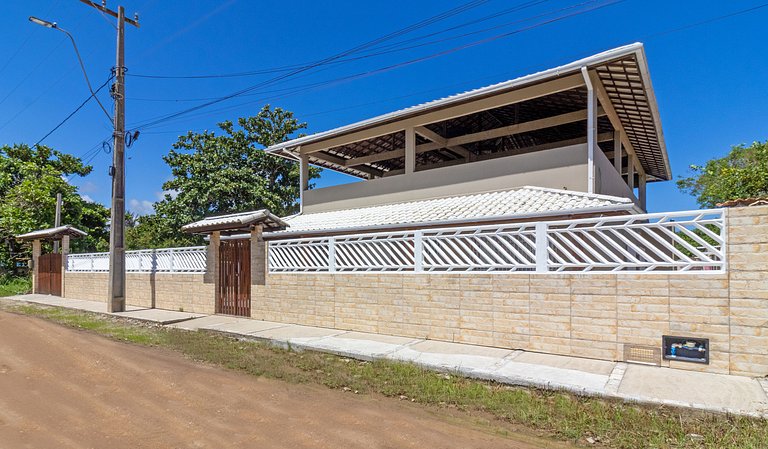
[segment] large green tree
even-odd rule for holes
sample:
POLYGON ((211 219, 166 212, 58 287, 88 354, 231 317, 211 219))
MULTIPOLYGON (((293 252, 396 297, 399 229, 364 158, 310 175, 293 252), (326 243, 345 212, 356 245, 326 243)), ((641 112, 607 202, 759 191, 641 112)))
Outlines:
MULTIPOLYGON (((220 133, 208 131, 181 136, 164 159, 171 169, 172 178, 161 186, 166 193, 163 199, 155 203, 155 215, 139 217, 136 225, 126 233, 129 249, 176 246, 201 243, 199 238, 183 234, 180 230, 181 226, 208 216, 268 208, 272 213, 282 216, 297 212, 297 202, 299 195, 299 167, 297 163, 266 153, 261 149, 287 140, 306 127, 305 123, 299 122, 291 112, 266 105, 257 115, 238 119, 236 124, 230 121, 219 123, 220 133)), ((310 179, 319 177, 319 169, 311 168, 310 179)))
POLYGON ((106 249, 108 238, 107 222, 109 214, 107 209, 98 204, 84 200, 77 192, 77 188, 69 183, 66 178, 89 175, 93 167, 84 165, 80 159, 44 146, 30 146, 22 144, 0 146, 0 274, 14 271, 16 263, 29 257, 29 247, 16 241, 15 235, 54 226, 56 193, 61 193, 63 198, 62 223, 73 225, 89 233, 88 237, 72 241, 73 251, 88 251, 106 249))
POLYGON ((742 145, 734 146, 726 157, 713 159, 702 166, 691 165, 692 174, 677 181, 677 185, 681 190, 694 196, 701 207, 707 208, 714 207, 718 203, 734 199, 764 196, 768 196, 768 141, 764 142, 755 142, 748 146, 742 145))

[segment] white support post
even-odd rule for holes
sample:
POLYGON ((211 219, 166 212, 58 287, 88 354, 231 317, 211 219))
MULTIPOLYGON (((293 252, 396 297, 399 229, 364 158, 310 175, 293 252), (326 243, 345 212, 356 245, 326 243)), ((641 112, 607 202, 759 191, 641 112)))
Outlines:
POLYGON ((623 152, 622 148, 621 135, 621 130, 614 130, 614 166, 619 175, 622 175, 622 164, 623 152))
POLYGON ((588 172, 587 187, 588 193, 595 193, 595 175, 594 154, 597 143, 596 141, 597 135, 597 96, 588 72, 587 67, 582 67, 581 69, 587 90, 587 144, 588 148, 587 157, 588 172))
POLYGON ((423 272, 423 235, 422 231, 414 231, 414 272, 423 272))
POLYGON ((306 154, 301 154, 300 159, 300 186, 299 203, 300 201, 299 209, 299 213, 303 213, 304 196, 304 192, 308 189, 309 167, 309 156, 306 154))
POLYGON ((331 237, 329 241, 329 272, 333 273, 336 272, 336 267, 335 242, 335 238, 331 237))
POLYGON ((416 159, 416 143, 415 132, 414 127, 409 127, 404 130, 405 134, 405 174, 415 173, 416 159))
POLYGON ((536 273, 548 273, 548 238, 547 231, 548 227, 547 223, 540 222, 535 224, 535 234, 536 250, 535 254, 536 258, 536 273))

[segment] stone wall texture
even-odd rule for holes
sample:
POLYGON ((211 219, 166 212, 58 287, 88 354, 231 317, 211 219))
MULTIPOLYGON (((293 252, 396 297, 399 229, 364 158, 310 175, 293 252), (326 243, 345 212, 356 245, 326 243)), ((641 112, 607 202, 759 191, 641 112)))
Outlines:
MULTIPOLYGON (((214 285, 203 282, 203 274, 127 273, 126 278, 126 304, 140 307, 151 307, 170 310, 181 310, 189 312, 210 314, 214 313, 214 285)), ((66 272, 64 283, 64 297, 106 302, 108 287, 108 273, 92 273, 66 272)))
MULTIPOLYGON (((704 272, 669 274, 396 274, 269 274, 264 285, 252 285, 251 316, 255 319, 431 339, 611 360, 622 360, 625 343, 660 347, 662 334, 710 338, 710 365, 662 360, 664 367, 753 376, 768 376, 768 207, 752 207, 727 210, 728 266, 726 273, 704 272)), ((154 307, 208 313, 214 311, 214 285, 203 283, 203 275, 156 275, 153 284, 148 274, 128 275, 128 303, 135 305, 154 307)), ((103 300, 107 276, 103 273, 66 273, 65 297, 103 300)))

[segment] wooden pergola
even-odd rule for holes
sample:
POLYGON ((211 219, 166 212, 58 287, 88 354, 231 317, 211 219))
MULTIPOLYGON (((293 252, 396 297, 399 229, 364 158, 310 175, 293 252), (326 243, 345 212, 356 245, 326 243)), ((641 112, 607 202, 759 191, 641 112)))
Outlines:
POLYGON ((19 241, 32 241, 32 261, 31 259, 33 293, 51 294, 62 297, 64 288, 64 272, 66 268, 66 258, 70 250, 70 239, 86 236, 86 232, 69 225, 68 225, 34 231, 16 236, 19 241), (46 241, 61 241, 60 253, 42 254, 42 244, 46 241))
POLYGON ((588 144, 588 178, 589 194, 595 190, 594 152, 603 151, 631 189, 638 188, 639 200, 644 209, 646 183, 671 179, 671 171, 665 146, 659 116, 642 45, 634 44, 606 52, 557 68, 394 112, 329 131, 300 138, 270 147, 269 151, 300 161, 303 178, 302 191, 306 190, 309 163, 365 179, 395 176, 451 165, 461 164, 579 144, 588 144))

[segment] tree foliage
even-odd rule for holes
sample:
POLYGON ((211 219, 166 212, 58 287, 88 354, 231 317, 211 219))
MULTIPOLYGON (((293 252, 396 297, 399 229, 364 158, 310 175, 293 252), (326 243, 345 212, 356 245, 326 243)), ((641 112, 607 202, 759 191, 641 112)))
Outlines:
POLYGON ((72 176, 85 176, 91 172, 92 167, 84 165, 80 159, 44 146, 31 147, 23 144, 0 147, 0 273, 13 271, 17 263, 30 256, 29 247, 16 241, 15 235, 53 226, 55 222, 56 193, 61 193, 63 198, 62 223, 75 226, 89 233, 87 237, 72 241, 73 251, 92 251, 105 249, 108 241, 108 231, 106 225, 109 215, 108 210, 99 204, 83 200, 77 192, 77 188, 67 182, 66 178, 72 176))
POLYGON ((714 207, 718 203, 741 198, 768 196, 768 142, 755 142, 749 146, 741 145, 733 147, 726 157, 710 160, 703 166, 691 165, 691 176, 677 180, 677 185, 681 190, 694 196, 701 207, 707 208, 714 207))
MULTIPOLYGON (((213 131, 192 132, 180 137, 163 160, 171 167, 172 178, 162 185, 165 197, 154 204, 155 214, 139 217, 136 226, 126 232, 127 248, 132 249, 200 244, 200 238, 183 234, 180 229, 182 225, 210 216, 268 208, 272 213, 282 216, 297 212, 299 192, 299 167, 297 163, 264 152, 260 147, 267 147, 287 140, 307 125, 295 119, 292 112, 266 105, 256 116, 239 118, 236 123, 226 121, 218 124, 219 134, 213 131)), ((319 169, 311 168, 310 179, 319 177, 319 169)))

